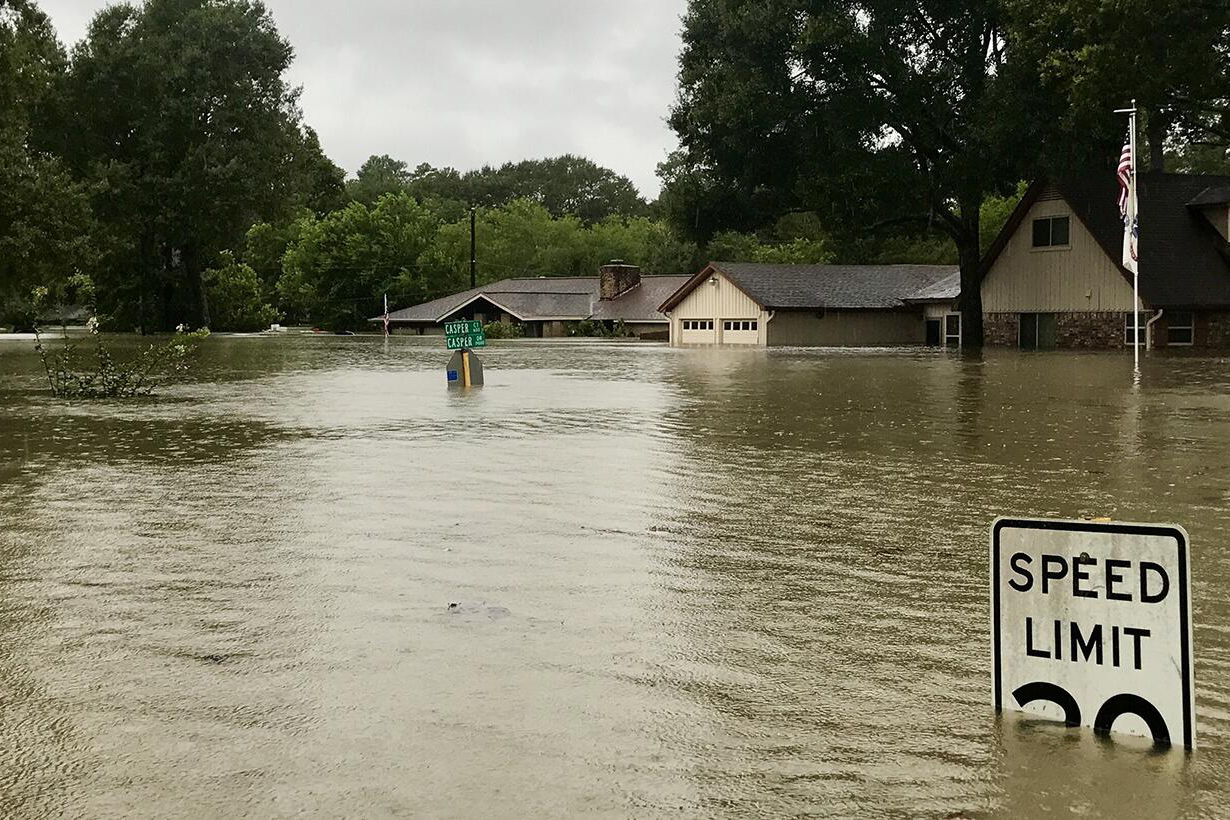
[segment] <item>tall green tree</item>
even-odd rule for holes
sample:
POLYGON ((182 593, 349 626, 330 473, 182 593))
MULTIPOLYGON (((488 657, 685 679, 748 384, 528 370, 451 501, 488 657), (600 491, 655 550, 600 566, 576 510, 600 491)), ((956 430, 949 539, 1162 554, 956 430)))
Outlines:
POLYGON ((970 347, 982 344, 980 208, 988 193, 1007 191, 1024 173, 1020 166, 1035 127, 1025 114, 1031 89, 1013 81, 1006 59, 1003 9, 997 0, 692 0, 685 18, 679 100, 670 120, 688 154, 740 189, 763 213, 776 214, 806 206, 836 225, 886 219, 938 224, 956 245, 962 277, 963 338, 970 347), (870 212, 859 203, 885 203, 870 212))
POLYGON ((384 195, 370 208, 357 201, 321 219, 306 217, 296 225, 282 263, 284 269, 277 286, 281 306, 292 319, 303 320, 334 330, 357 330, 367 328, 366 319, 376 313, 382 293, 394 294, 400 304, 414 304, 461 288, 434 280, 432 271, 420 264, 420 258, 434 243, 439 224, 435 216, 407 193, 384 195))
POLYGON ((51 152, 45 126, 68 61, 47 16, 29 0, 0 0, 0 322, 23 328, 31 325, 36 309, 29 296, 35 286, 46 286, 55 294, 57 287, 75 273, 89 273, 95 259, 90 237, 94 229, 87 188, 72 177, 58 157, 51 152))
POLYGON ((346 184, 346 192, 350 199, 371 206, 383 195, 405 191, 410 181, 410 173, 406 163, 386 155, 373 155, 363 163, 354 179, 348 180, 346 184))
POLYGON ((528 199, 538 202, 552 215, 558 218, 572 215, 589 224, 611 216, 629 217, 643 215, 647 206, 632 182, 627 178, 588 159, 571 154, 556 157, 505 164, 497 169, 486 168, 467 174, 465 178, 472 188, 472 203, 482 206, 497 206, 518 199, 528 199))
POLYGON ((647 214, 648 206, 629 179, 586 158, 570 155, 509 163, 497 167, 487 166, 463 173, 451 168, 436 168, 424 162, 411 171, 404 162, 383 155, 370 157, 347 187, 352 199, 369 204, 385 193, 407 190, 421 201, 432 201, 437 210, 450 211, 459 217, 461 211, 469 207, 500 208, 520 199, 538 202, 556 219, 574 215, 588 225, 611 216, 629 217, 647 214))
POLYGON ((1113 0, 1005 0, 1005 18, 1013 46, 1012 58, 1045 93, 1038 116, 1051 117, 1061 126, 1047 152, 1062 164, 1088 163, 1091 152, 1103 161, 1121 145, 1126 122, 1111 112, 1135 99, 1142 112, 1150 165, 1155 171, 1164 169, 1167 139, 1230 145, 1230 3, 1213 0, 1113 0))
POLYGON ((78 174, 98 180, 100 192, 95 199, 96 212, 112 234, 115 243, 99 279, 99 305, 122 326, 171 327, 184 320, 207 326, 211 318, 203 274, 223 250, 238 246, 250 224, 284 218, 299 207, 328 207, 329 189, 339 182, 313 135, 302 124, 296 93, 283 79, 293 55, 263 4, 254 0, 149 0, 141 5, 116 4, 99 13, 73 54, 65 110, 74 123, 63 149, 78 174))

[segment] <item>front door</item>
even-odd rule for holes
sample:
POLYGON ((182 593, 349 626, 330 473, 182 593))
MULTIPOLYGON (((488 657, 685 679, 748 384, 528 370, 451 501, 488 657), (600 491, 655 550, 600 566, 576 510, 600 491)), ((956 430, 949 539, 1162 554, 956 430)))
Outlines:
POLYGON ((926 339, 925 344, 929 346, 939 346, 941 343, 941 319, 928 319, 926 322, 926 339))

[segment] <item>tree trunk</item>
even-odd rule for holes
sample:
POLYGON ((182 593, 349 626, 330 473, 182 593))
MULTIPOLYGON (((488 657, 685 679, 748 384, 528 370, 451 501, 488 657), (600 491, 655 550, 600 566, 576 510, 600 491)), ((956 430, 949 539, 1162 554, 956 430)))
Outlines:
POLYGON ((954 237, 958 250, 961 286, 960 304, 962 331, 962 349, 981 349, 984 341, 981 283, 980 212, 982 201, 981 193, 963 196, 959 202, 962 230, 954 237))
POLYGON ((978 239, 957 241, 960 267, 961 293, 960 304, 962 328, 962 349, 977 349, 982 347, 984 342, 983 323, 983 313, 981 295, 981 261, 978 239))

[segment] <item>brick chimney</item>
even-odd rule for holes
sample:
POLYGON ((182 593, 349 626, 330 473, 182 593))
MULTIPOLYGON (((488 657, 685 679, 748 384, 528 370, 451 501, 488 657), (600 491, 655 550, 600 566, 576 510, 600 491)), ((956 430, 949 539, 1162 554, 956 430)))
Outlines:
POLYGON ((613 260, 607 264, 601 266, 599 270, 600 288, 600 300, 605 301, 615 299, 640 284, 640 270, 638 266, 626 264, 621 260, 613 260))

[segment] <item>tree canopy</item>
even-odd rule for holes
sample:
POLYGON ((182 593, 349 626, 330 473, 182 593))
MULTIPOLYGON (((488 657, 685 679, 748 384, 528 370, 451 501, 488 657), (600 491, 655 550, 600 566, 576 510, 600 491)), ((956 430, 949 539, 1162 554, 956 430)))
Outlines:
POLYGON ((210 325, 209 302, 202 275, 220 252, 236 245, 254 221, 277 218, 299 207, 331 207, 340 202, 341 174, 322 154, 314 134, 303 126, 294 91, 283 79, 293 53, 262 4, 245 0, 149 0, 141 6, 114 5, 98 13, 74 53, 65 83, 60 150, 77 176, 99 181, 93 207, 108 234, 108 250, 98 275, 100 308, 121 326, 171 327, 186 319, 197 325, 210 325))
POLYGON ((1047 148, 1054 161, 1070 164, 1088 164, 1091 152, 1103 155, 1122 144, 1126 123, 1110 111, 1136 99, 1148 137, 1149 164, 1157 171, 1165 168, 1167 142, 1228 144, 1230 134, 1230 4, 1213 0, 1191 0, 1179 3, 1156 0, 1121 0, 1111 3, 1088 0, 1004 0, 1012 37, 1013 58, 1028 82, 1042 90, 1044 105, 1036 114, 1053 117, 1057 125, 1047 148))
POLYGON ((589 224, 611 216, 628 217, 646 215, 648 207, 630 180, 585 158, 572 155, 510 163, 497 167, 487 166, 462 173, 452 168, 437 168, 423 162, 412 171, 405 162, 382 155, 370 157, 347 184, 347 190, 353 200, 370 205, 383 194, 404 191, 410 192, 422 201, 433 201, 457 214, 470 207, 500 207, 517 200, 537 201, 555 218, 574 216, 589 224))
POLYGON ((67 68, 67 58, 46 15, 27 0, 0 0, 0 322, 25 329, 32 325, 37 310, 30 296, 34 287, 43 286, 54 292, 74 273, 89 266, 94 253, 91 237, 94 227, 87 186, 73 177, 49 148, 46 137, 48 113, 55 103, 56 92, 67 68))

